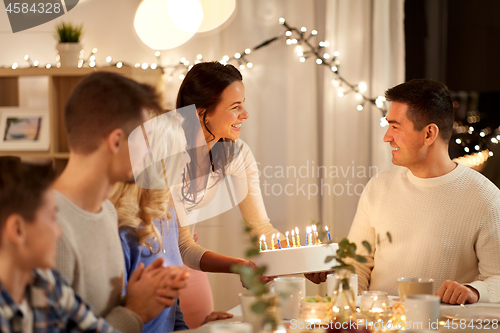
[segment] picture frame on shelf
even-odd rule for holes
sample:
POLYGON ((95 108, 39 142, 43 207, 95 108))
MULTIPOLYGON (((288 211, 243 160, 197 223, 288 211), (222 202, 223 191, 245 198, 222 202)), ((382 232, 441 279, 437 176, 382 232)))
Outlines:
POLYGON ((48 110, 39 110, 20 108, 0 108, 0 151, 48 151, 50 147, 50 119, 48 110))

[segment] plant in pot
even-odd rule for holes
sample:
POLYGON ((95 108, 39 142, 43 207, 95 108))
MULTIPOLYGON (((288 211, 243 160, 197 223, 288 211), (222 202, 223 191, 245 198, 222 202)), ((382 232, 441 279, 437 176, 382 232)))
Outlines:
POLYGON ((61 66, 66 67, 76 67, 78 64, 81 49, 80 38, 82 34, 83 25, 78 25, 66 22, 62 22, 56 26, 56 32, 55 36, 58 41, 57 50, 59 54, 61 66))

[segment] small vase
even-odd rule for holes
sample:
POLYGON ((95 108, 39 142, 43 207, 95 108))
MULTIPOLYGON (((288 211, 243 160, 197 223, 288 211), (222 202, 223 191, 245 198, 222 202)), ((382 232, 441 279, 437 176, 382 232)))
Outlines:
POLYGON ((61 67, 77 67, 80 59, 81 44, 77 43, 59 43, 57 46, 57 50, 59 54, 61 67))
POLYGON ((355 296, 353 291, 349 287, 349 279, 351 272, 347 270, 342 270, 336 273, 337 277, 337 281, 339 281, 337 289, 333 292, 332 299, 333 306, 332 310, 333 314, 333 320, 340 322, 348 322, 351 320, 356 320, 356 309, 355 296))

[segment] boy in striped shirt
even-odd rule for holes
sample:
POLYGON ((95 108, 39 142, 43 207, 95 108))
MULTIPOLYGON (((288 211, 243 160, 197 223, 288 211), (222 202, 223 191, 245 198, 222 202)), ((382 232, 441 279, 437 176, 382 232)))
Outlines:
POLYGON ((74 329, 85 332, 113 332, 113 328, 103 319, 95 316, 91 310, 56 271, 52 270, 55 266, 57 240, 62 232, 56 221, 57 206, 51 185, 55 175, 50 165, 35 165, 23 163, 16 157, 0 157, 0 332, 66 332, 74 329))

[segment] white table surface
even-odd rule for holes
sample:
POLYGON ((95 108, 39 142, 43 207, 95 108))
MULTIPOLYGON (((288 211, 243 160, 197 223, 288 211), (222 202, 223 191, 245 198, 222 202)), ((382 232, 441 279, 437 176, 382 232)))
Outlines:
MULTIPOLYGON (((467 315, 494 314, 500 316, 500 303, 478 303, 474 304, 467 304, 465 309, 461 310, 461 306, 451 305, 440 305, 441 313, 445 311, 447 312, 451 309, 457 309, 460 311, 467 311, 467 315)), ((196 329, 192 330, 184 331, 185 332, 210 333, 210 326, 216 323, 237 323, 243 321, 241 306, 241 304, 227 311, 227 312, 233 314, 233 318, 210 322, 196 329)), ((473 329, 471 328, 453 330, 442 327, 439 328, 438 332, 457 332, 461 333, 468 332, 472 333, 483 332, 496 333, 500 332, 500 327, 497 329, 492 329, 490 324, 490 329, 486 330, 473 329)), ((433 332, 437 331, 425 330, 421 330, 420 333, 433 332)), ((407 330, 408 331, 402 331, 410 333, 415 331, 407 330)), ((359 298, 357 302, 359 305, 359 298)), ((451 324, 451 318, 450 320, 450 326, 451 324)))

